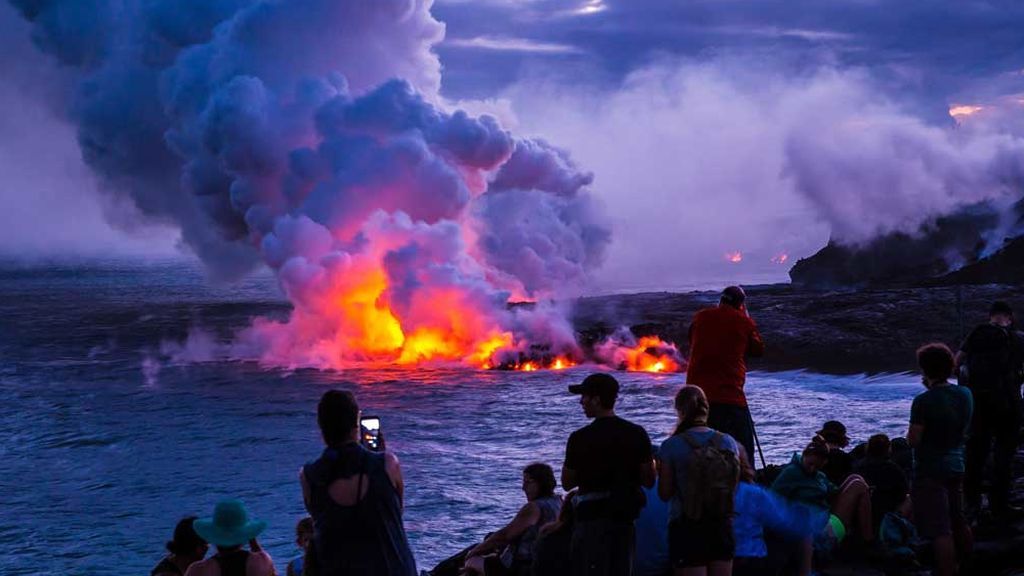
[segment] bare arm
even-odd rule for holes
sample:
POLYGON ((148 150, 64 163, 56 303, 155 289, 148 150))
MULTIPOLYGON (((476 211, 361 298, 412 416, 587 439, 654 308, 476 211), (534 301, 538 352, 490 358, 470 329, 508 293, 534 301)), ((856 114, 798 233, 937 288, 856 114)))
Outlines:
POLYGON ((907 441, 910 446, 915 448, 919 446, 924 433, 925 427, 923 424, 910 424, 907 435, 907 441))
POLYGON ((386 452, 385 458, 386 471, 398 495, 400 507, 404 508, 404 482, 398 458, 393 452, 386 452))
POLYGON ((499 549, 518 538, 529 528, 538 522, 540 518, 540 510, 536 503, 531 502, 524 505, 509 524, 493 533, 479 545, 475 547, 469 552, 467 556, 479 556, 499 549))
POLYGON ((299 477, 303 498, 304 505, 307 511, 312 515, 312 511, 310 507, 310 488, 307 481, 305 477, 303 468, 300 468, 299 473, 299 477))
POLYGON ((663 459, 660 463, 659 471, 658 494, 661 500, 666 502, 672 499, 675 494, 675 488, 674 471, 672 468, 671 463, 663 459))

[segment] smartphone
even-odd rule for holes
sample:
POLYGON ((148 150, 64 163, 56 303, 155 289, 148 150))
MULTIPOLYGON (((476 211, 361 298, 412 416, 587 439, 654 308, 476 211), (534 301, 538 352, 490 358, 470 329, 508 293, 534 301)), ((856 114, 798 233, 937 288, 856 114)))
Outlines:
POLYGON ((382 447, 380 432, 380 418, 376 416, 365 416, 360 419, 361 435, 361 439, 363 446, 372 451, 380 451, 382 447))

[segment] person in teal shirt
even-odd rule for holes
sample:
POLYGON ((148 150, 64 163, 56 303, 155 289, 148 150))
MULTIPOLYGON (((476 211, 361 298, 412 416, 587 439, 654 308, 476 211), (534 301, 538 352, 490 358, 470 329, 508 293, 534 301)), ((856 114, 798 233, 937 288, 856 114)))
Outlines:
POLYGON ((914 455, 914 468, 912 494, 915 524, 921 536, 932 540, 935 556, 935 576, 956 574, 958 554, 961 559, 969 554, 972 543, 971 531, 964 514, 963 482, 965 469, 964 450, 967 432, 973 410, 973 398, 970 389, 949 383, 955 367, 954 355, 946 345, 933 342, 918 349, 917 358, 922 374, 922 382, 927 390, 914 398, 907 438, 914 455))

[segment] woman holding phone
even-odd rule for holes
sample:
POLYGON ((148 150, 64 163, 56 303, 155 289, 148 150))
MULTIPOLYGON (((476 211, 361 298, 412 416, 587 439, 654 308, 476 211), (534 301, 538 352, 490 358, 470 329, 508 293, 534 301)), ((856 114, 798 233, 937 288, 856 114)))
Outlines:
POLYGON ((347 391, 331 390, 323 395, 318 406, 317 419, 326 448, 318 459, 304 466, 299 473, 306 509, 313 518, 315 533, 309 560, 319 576, 342 576, 370 574, 392 576, 416 576, 416 568, 403 525, 402 508, 404 485, 398 460, 394 453, 370 450, 364 444, 364 426, 360 422, 360 410, 354 395, 347 391))

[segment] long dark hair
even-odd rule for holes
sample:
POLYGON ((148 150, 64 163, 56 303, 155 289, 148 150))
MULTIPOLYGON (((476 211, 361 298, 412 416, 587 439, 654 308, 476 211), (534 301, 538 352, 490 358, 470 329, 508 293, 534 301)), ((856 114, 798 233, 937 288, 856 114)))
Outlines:
POLYGON ((197 534, 193 527, 193 522, 198 518, 195 516, 187 516, 178 522, 174 530, 173 539, 166 543, 166 549, 172 554, 179 556, 186 556, 193 553, 197 547, 205 545, 206 541, 197 534))
POLYGON ((543 498, 552 496, 557 485, 553 470, 550 466, 544 463, 536 462, 524 467, 523 474, 528 476, 532 479, 537 482, 539 489, 538 497, 543 498))
POLYGON ((696 386, 684 385, 677 393, 674 400, 674 405, 679 417, 679 421, 672 435, 677 435, 691 428, 699 426, 706 426, 709 412, 709 403, 702 389, 696 386))

